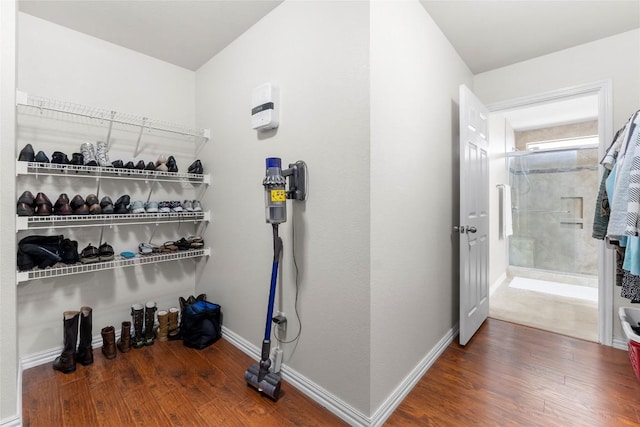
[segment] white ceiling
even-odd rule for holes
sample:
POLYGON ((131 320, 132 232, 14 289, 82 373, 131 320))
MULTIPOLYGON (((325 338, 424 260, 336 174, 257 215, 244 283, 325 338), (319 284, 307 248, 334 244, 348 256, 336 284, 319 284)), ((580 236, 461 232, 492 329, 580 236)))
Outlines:
MULTIPOLYGON (((505 0, 494 1, 488 0, 459 1, 455 0, 420 0, 423 5, 473 72, 479 73, 640 27, 640 0, 617 1, 539 0, 535 1, 505 0)), ((279 4, 283 0, 156 0, 152 1, 120 0, 19 0, 19 10, 41 18, 157 58, 191 70, 197 69, 279 4)))
POLYGON ((621 1, 615 0, 597 1, 563 0, 539 0, 535 1, 505 0, 494 1, 488 0, 459 1, 451 0, 445 1, 421 0, 422 4, 475 75, 476 74, 519 62, 617 34, 640 27, 640 0, 621 1))
POLYGON ((283 1, 281 0, 221 0, 209 1, 175 0, 149 1, 131 0, 127 1, 113 0, 19 0, 19 10, 26 13, 165 61, 195 71, 283 1))

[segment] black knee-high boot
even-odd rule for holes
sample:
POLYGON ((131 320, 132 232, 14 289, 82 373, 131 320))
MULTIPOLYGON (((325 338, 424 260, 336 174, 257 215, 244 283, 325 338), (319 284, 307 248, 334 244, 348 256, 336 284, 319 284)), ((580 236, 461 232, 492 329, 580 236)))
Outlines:
POLYGON ((80 315, 80 311, 66 311, 63 313, 64 339, 64 346, 63 351, 60 356, 57 357, 53 363, 53 369, 58 370, 66 374, 74 372, 76 369, 76 364, 75 355, 78 332, 78 323, 80 315))

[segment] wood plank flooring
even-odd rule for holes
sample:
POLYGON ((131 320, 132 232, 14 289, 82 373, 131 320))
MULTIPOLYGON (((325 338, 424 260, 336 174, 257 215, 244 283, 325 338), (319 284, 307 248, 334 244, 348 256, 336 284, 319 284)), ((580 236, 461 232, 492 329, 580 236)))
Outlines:
POLYGON ((489 318, 465 348, 453 342, 424 376, 388 420, 387 426, 472 426, 640 426, 640 383, 635 377, 626 352, 594 343, 489 318))
MULTIPOLYGON (((585 341, 496 320, 490 318, 466 347, 451 344, 391 416, 385 425, 394 426, 640 426, 640 382, 635 378, 626 352, 585 341)), ((222 340, 202 351, 185 348, 180 341, 162 342, 117 356, 114 360, 106 360, 99 349, 94 351, 95 363, 89 367, 79 366, 75 373, 67 375, 54 371, 49 363, 23 372, 23 425, 28 426, 113 426, 136 425, 163 426, 338 426, 346 424, 288 384, 283 384, 283 396, 276 404, 245 385, 243 373, 253 361, 226 341, 222 340)))

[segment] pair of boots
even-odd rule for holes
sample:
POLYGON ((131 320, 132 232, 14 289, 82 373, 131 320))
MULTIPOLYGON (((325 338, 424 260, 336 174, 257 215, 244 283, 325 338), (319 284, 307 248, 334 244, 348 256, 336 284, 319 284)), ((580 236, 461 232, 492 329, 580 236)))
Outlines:
POLYGON ((55 360, 53 364, 53 369, 58 370, 66 374, 76 371, 76 362, 86 366, 93 363, 92 340, 92 307, 81 307, 80 311, 65 311, 63 314, 63 322, 64 344, 63 352, 55 360), (80 332, 80 338, 76 352, 76 345, 78 341, 78 329, 80 332))
POLYGON ((157 310, 156 302, 150 301, 143 306, 140 304, 133 304, 131 307, 131 312, 133 323, 134 335, 132 339, 132 344, 134 348, 139 348, 153 344, 156 336, 155 331, 155 314, 157 310))
POLYGON ((158 319, 159 326, 158 331, 158 341, 166 341, 176 339, 179 337, 178 319, 179 314, 179 310, 175 307, 171 307, 168 311, 164 310, 158 311, 157 315, 158 319))

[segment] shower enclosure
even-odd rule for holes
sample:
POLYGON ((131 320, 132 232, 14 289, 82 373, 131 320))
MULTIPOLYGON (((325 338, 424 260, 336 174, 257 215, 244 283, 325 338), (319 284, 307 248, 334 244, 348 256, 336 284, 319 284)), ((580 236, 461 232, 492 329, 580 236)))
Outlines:
POLYGON ((509 181, 512 188, 512 212, 513 234, 510 238, 509 249, 509 266, 581 275, 598 276, 598 240, 591 237, 599 180, 597 148, 578 148, 552 151, 519 151, 508 154, 508 167, 509 181))

